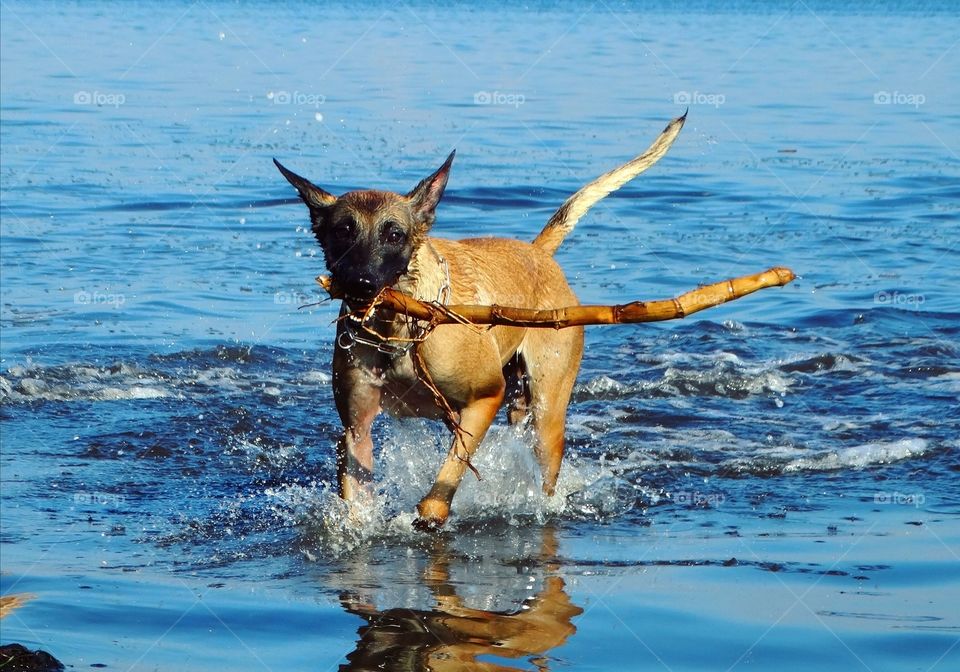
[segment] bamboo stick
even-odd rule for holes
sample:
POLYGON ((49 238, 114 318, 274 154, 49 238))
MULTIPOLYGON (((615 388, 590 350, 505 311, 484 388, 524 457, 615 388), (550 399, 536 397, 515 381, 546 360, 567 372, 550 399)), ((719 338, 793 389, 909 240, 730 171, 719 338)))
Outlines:
MULTIPOLYGON (((763 272, 739 277, 699 287, 674 298, 650 301, 637 301, 620 305, 605 305, 571 306, 552 309, 534 309, 493 305, 442 305, 437 303, 420 301, 411 296, 391 288, 385 288, 372 302, 373 306, 385 308, 435 325, 454 323, 560 329, 574 326, 652 322, 676 319, 740 298, 764 288, 787 285, 797 276, 787 267, 774 267, 763 272)), ((335 299, 343 297, 327 276, 320 276, 316 280, 335 299)))

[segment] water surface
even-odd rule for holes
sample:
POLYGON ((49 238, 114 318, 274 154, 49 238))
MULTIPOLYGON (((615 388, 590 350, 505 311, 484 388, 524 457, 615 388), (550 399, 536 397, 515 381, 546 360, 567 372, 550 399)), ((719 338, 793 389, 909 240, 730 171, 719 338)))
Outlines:
POLYGON ((2 5, 2 264, 0 366, 2 591, 31 598, 3 620, 0 641, 45 649, 76 669, 97 665, 126 670, 285 669, 706 669, 947 670, 960 666, 959 272, 960 130, 956 9, 949 3, 687 3, 436 6, 430 3, 315 6, 304 3, 57 4, 8 2, 2 5), (591 211, 557 254, 584 303, 670 297, 704 283, 787 264, 800 279, 677 323, 592 329, 568 420, 568 456, 555 499, 541 497, 528 434, 497 423, 475 460, 484 480, 465 479, 446 532, 429 538, 411 530, 412 508, 431 480, 447 442, 443 428, 427 422, 378 424, 378 504, 352 523, 331 489, 337 425, 329 379, 335 306, 324 302, 312 278, 324 270, 303 209, 272 164, 272 156, 333 192, 371 185, 406 192, 456 148, 457 158, 434 232, 441 236, 499 235, 531 239, 567 194, 633 155, 689 106, 688 125, 664 161, 591 211))

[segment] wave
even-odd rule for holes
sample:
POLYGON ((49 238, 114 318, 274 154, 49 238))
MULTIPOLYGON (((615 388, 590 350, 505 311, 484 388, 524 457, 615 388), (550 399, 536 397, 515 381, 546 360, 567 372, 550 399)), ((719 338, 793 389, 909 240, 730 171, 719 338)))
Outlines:
POLYGON ((135 365, 119 363, 108 366, 80 364, 46 367, 29 365, 11 367, 0 378, 0 402, 49 401, 105 401, 159 399, 173 395, 167 377, 157 372, 144 370, 135 365))
POLYGON ((864 468, 875 465, 888 464, 909 458, 923 455, 930 451, 930 443, 920 437, 889 442, 874 442, 835 450, 819 451, 810 456, 797 457, 786 462, 782 468, 784 473, 806 471, 832 471, 847 468, 864 468))
POLYGON ((214 348, 151 356, 144 364, 122 361, 104 365, 84 362, 47 366, 32 363, 12 366, 0 375, 0 403, 55 402, 96 402, 177 398, 192 394, 235 393, 256 390, 267 396, 281 397, 285 392, 329 384, 331 378, 328 372, 317 369, 291 372, 283 369, 283 356, 266 349, 237 346, 219 346, 214 348))
POLYGON ((770 363, 748 364, 732 353, 719 353, 708 355, 682 354, 663 356, 653 359, 646 355, 641 358, 643 362, 659 373, 659 380, 624 383, 606 375, 598 376, 576 386, 573 398, 578 401, 592 399, 605 400, 620 399, 638 396, 643 397, 672 397, 713 396, 740 399, 756 395, 785 394, 795 382, 788 374, 790 370, 776 362, 770 363))
POLYGON ((741 454, 719 462, 715 467, 718 474, 736 477, 749 475, 762 476, 773 476, 793 474, 834 472, 849 469, 862 469, 891 464, 912 458, 922 457, 935 452, 937 444, 919 436, 888 441, 876 441, 829 449, 816 449, 787 445, 768 446, 747 444, 740 446, 741 454))

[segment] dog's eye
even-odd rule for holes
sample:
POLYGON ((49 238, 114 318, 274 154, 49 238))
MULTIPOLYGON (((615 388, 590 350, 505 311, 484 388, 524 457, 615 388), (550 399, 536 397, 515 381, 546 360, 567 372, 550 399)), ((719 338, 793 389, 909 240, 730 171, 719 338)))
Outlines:
POLYGON ((384 238, 387 243, 397 245, 404 243, 407 237, 404 231, 394 222, 388 222, 384 227, 384 238))
POLYGON ((353 235, 354 223, 352 219, 345 219, 338 222, 332 227, 331 234, 336 238, 341 240, 348 239, 353 235))

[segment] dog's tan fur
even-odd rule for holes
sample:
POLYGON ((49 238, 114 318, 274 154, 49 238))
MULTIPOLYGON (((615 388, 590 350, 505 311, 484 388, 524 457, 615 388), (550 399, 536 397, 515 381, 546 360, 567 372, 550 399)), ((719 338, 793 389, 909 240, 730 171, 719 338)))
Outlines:
MULTIPOLYGON (((427 302, 440 299, 456 304, 494 304, 546 309, 577 304, 577 300, 552 254, 590 206, 650 166, 665 154, 682 127, 685 116, 673 121, 644 154, 588 184, 565 202, 533 243, 501 238, 482 238, 457 241, 428 237, 435 210, 445 187, 453 157, 406 195, 373 190, 350 192, 337 198, 277 164, 310 208, 314 231, 324 248, 335 282, 339 273, 348 287, 358 287, 366 294, 389 285, 427 302), (359 274, 355 267, 367 265, 368 257, 375 260, 359 274)), ((499 326, 480 330, 461 325, 441 325, 434 329, 418 348, 430 379, 457 415, 461 441, 455 438, 432 487, 417 506, 420 526, 437 528, 448 518, 452 499, 470 460, 506 399, 510 404, 508 419, 514 423, 529 415, 536 434, 536 453, 542 472, 544 493, 553 495, 564 450, 565 415, 583 351, 583 328, 556 330, 499 326)), ((397 416, 444 417, 410 352, 387 354, 372 345, 355 341, 350 348, 349 323, 341 320, 333 362, 333 381, 336 405, 345 429, 337 449, 340 495, 351 500, 372 481, 373 447, 370 431, 374 419, 383 409, 397 416)), ((380 310, 368 325, 387 342, 416 337, 417 328, 407 318, 380 310)), ((349 297, 345 304, 359 303, 349 297)))

